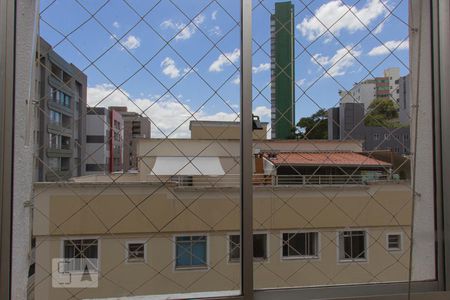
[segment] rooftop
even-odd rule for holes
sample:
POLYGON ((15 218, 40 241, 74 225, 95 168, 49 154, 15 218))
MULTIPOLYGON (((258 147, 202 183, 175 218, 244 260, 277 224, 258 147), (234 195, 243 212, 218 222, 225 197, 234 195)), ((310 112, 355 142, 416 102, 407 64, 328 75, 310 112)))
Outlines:
POLYGON ((346 166, 357 167, 361 166, 366 167, 388 167, 392 165, 390 163, 372 158, 359 153, 351 152, 282 152, 278 153, 265 153, 264 156, 274 164, 277 165, 312 166, 346 166))

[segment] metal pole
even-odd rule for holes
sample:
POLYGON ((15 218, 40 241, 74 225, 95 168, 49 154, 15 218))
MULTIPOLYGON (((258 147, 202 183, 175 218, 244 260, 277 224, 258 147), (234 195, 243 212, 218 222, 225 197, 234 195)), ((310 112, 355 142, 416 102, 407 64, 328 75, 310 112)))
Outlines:
POLYGON ((240 169, 241 173, 240 184, 241 212, 241 289, 244 299, 253 299, 253 214, 253 189, 252 178, 253 166, 252 162, 253 158, 252 151, 252 54, 252 0, 241 0, 241 74, 240 125, 241 123, 240 160, 240 169))
POLYGON ((13 132, 14 110, 14 87, 15 31, 15 1, 9 0, 0 0, 0 105, 0 210, 0 299, 10 299, 11 291, 11 242, 12 236, 11 232, 12 210, 12 181, 13 159, 13 132))

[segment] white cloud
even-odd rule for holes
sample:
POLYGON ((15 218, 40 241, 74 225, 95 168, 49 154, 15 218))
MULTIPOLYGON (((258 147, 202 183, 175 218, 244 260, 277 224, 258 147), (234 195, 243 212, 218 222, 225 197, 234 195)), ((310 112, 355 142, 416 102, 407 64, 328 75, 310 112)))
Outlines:
POLYGON ((405 50, 409 49, 409 41, 408 39, 403 41, 401 40, 396 41, 394 40, 388 41, 383 44, 385 45, 381 45, 370 50, 368 54, 369 56, 373 56, 386 55, 390 53, 390 51, 399 50, 405 50))
POLYGON ((304 78, 302 78, 300 79, 295 83, 301 87, 304 87, 306 84, 306 79, 304 78))
POLYGON ((216 20, 217 19, 217 15, 218 11, 216 10, 212 12, 211 17, 212 20, 216 20))
POLYGON ((381 33, 384 27, 385 22, 383 22, 379 24, 373 31, 374 34, 378 34, 381 33))
POLYGON ((267 107, 263 106, 258 106, 253 110, 253 114, 260 117, 261 119, 265 118, 269 118, 270 120, 271 114, 271 109, 267 107))
POLYGON ((210 65, 209 70, 211 72, 222 72, 224 67, 229 65, 236 64, 240 57, 240 49, 236 48, 233 52, 229 53, 220 54, 218 58, 210 65))
MULTIPOLYGON (((116 89, 112 84, 100 84, 92 87, 88 87, 87 92, 88 106, 95 106, 103 107, 114 106, 127 106, 129 111, 141 113, 144 111, 145 115, 151 119, 152 123, 152 137, 164 137, 170 134, 170 138, 190 138, 189 123, 193 119, 204 120, 239 121, 238 114, 231 112, 225 112, 207 113, 203 108, 193 115, 189 114, 195 110, 184 101, 180 104, 176 99, 169 95, 164 96, 156 95, 147 97, 133 98, 128 92, 122 89, 116 89)), ((264 118, 270 118, 270 108, 259 106, 254 109, 254 114, 264 118)), ((177 96, 180 102, 181 96, 177 96)))
POLYGON ((221 36, 222 34, 221 28, 219 26, 215 26, 209 30, 209 33, 216 36, 221 36))
POLYGON ((354 7, 349 11, 350 6, 345 5, 341 0, 333 0, 335 1, 330 1, 316 9, 312 17, 303 19, 303 21, 295 27, 310 41, 325 33, 329 29, 331 33, 337 36, 339 35, 341 31, 346 30, 352 33, 363 29, 379 17, 389 12, 381 1, 385 0, 368 0, 364 6, 359 9, 354 7))
POLYGON ((235 77, 232 81, 233 84, 239 85, 240 83, 240 76, 239 75, 235 77))
POLYGON ((112 27, 119 28, 120 28, 120 25, 118 21, 114 21, 112 25, 114 26, 112 27))
POLYGON ((261 63, 260 65, 256 67, 252 67, 252 70, 254 74, 260 73, 266 71, 270 69, 270 63, 261 63))
POLYGON ((198 27, 204 22, 205 18, 206 17, 202 14, 201 14, 196 17, 187 25, 185 23, 179 22, 175 22, 171 19, 166 20, 161 23, 161 28, 166 29, 171 29, 176 31, 179 32, 175 38, 175 40, 185 40, 189 39, 194 35, 197 30, 197 26, 198 27))
POLYGON ((140 47, 141 43, 140 39, 138 37, 131 35, 129 35, 123 43, 122 41, 123 46, 130 50, 135 49, 139 47, 140 47))
POLYGON ((176 78, 180 76, 180 71, 177 67, 174 60, 168 57, 166 57, 160 64, 163 69, 162 72, 166 75, 173 79, 174 78, 176 78))
POLYGON ((338 50, 332 57, 324 56, 319 53, 312 56, 314 57, 310 59, 313 63, 318 64, 328 70, 328 74, 324 75, 327 77, 330 76, 334 77, 339 76, 346 74, 347 70, 354 65, 355 61, 355 57, 359 57, 362 53, 360 50, 352 49, 352 46, 347 46, 346 48, 342 48, 338 50))

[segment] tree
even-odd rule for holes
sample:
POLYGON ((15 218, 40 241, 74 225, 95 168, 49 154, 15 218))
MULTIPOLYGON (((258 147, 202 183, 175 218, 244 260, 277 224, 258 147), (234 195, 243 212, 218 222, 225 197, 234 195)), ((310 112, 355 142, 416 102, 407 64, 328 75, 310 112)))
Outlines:
POLYGON ((297 138, 308 139, 328 139, 328 115, 326 110, 321 109, 309 117, 305 117, 300 119, 296 126, 298 129, 296 134, 297 138))
POLYGON ((401 126, 398 120, 398 108, 396 104, 390 99, 377 98, 369 105, 368 112, 365 118, 365 125, 368 126, 378 126, 376 127, 382 126, 390 128, 399 127, 401 126))

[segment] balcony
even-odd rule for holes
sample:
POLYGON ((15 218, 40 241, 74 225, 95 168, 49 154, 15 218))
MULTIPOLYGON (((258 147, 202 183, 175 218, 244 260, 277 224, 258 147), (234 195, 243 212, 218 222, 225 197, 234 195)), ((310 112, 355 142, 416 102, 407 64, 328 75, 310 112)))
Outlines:
MULTIPOLYGON (((381 183, 397 183, 401 182, 398 175, 395 174, 391 176, 386 174, 373 176, 367 175, 275 175, 253 174, 253 186, 280 187, 287 187, 320 186, 365 185, 381 183)), ((240 187, 240 175, 231 174, 230 175, 220 176, 174 176, 168 181, 176 184, 177 187, 214 188, 229 187, 240 187)))

